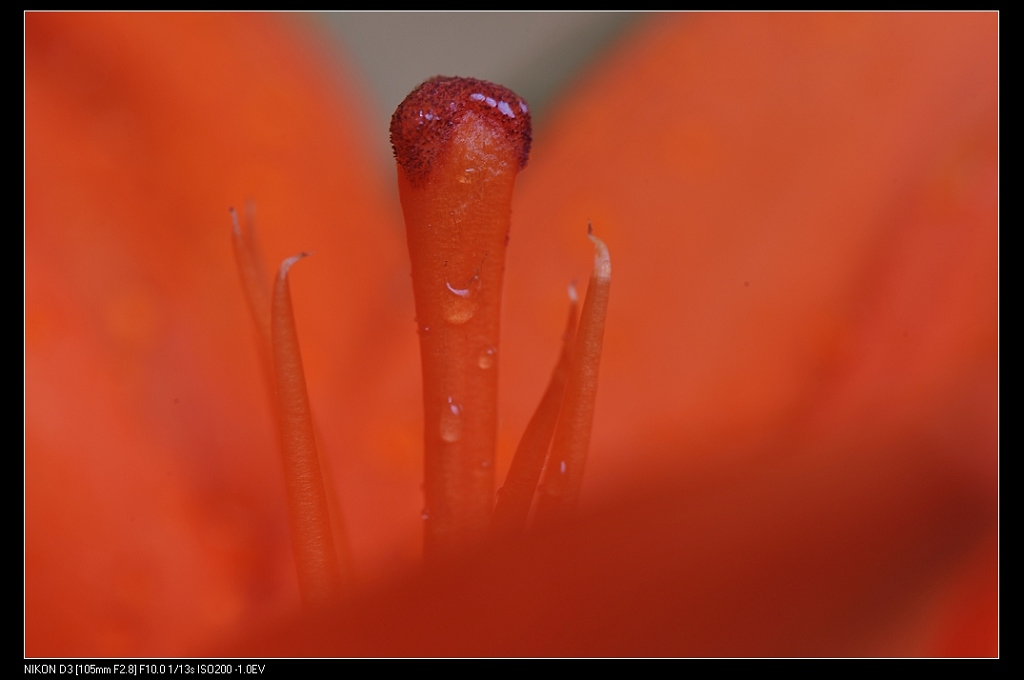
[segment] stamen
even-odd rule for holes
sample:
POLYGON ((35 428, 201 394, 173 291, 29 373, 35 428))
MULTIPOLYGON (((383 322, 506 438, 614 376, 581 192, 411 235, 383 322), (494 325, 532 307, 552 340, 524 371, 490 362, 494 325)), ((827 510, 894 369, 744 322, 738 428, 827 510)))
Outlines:
POLYGON ((240 227, 237 213, 233 207, 229 208, 232 222, 232 241, 236 262, 248 308, 259 337, 259 349, 266 377, 271 385, 273 375, 271 355, 271 289, 255 230, 252 207, 247 206, 245 228, 240 227))
POLYGON ((322 603, 336 598, 341 593, 341 576, 331 528, 328 500, 324 485, 305 381, 291 301, 287 274, 292 265, 308 255, 304 253, 287 259, 282 263, 274 286, 271 313, 271 331, 278 410, 291 534, 300 590, 304 602, 308 604, 322 603))
POLYGON ((571 304, 560 356, 541 401, 526 427, 507 474, 505 484, 500 490, 492 521, 491 531, 497 537, 509 539, 522 534, 526 524, 530 508, 559 417, 564 394, 570 371, 575 333, 578 302, 574 285, 569 288, 571 304))
POLYGON ((538 503, 538 521, 543 523, 563 520, 574 512, 578 501, 592 428, 599 367, 610 286, 611 269, 609 253, 604 243, 592 234, 592 228, 588 223, 588 234, 595 247, 594 267, 578 324, 571 368, 538 503))

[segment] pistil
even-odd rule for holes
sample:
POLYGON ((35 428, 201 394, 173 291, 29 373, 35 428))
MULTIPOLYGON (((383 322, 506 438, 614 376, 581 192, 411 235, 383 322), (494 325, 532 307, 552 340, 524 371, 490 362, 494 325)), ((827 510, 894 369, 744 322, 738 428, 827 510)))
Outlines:
POLYGON ((399 192, 406 223, 423 370, 425 474, 425 553, 428 560, 448 555, 486 535, 494 502, 494 491, 500 307, 513 189, 517 173, 526 163, 530 145, 530 119, 526 103, 506 88, 474 79, 437 77, 422 84, 397 108, 391 123, 392 143, 396 154, 399 192))

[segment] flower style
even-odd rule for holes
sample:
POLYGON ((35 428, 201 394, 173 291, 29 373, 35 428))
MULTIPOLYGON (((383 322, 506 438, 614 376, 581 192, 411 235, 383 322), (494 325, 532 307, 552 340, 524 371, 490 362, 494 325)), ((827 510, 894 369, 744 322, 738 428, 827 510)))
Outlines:
POLYGON ((568 279, 590 271, 582 227, 591 219, 616 256, 616 274, 580 520, 564 533, 539 535, 515 553, 476 555, 444 574, 391 581, 420 552, 421 410, 413 306, 397 202, 370 162, 353 83, 325 67, 295 29, 266 16, 29 14, 26 18, 26 653, 30 655, 170 655, 231 649, 260 654, 995 654, 997 590, 997 18, 994 14, 657 16, 564 97, 562 108, 538 135, 514 202, 503 311, 497 472, 499 480, 558 353, 568 279), (292 275, 295 306, 311 398, 362 594, 333 611, 294 614, 298 599, 268 397, 231 255, 226 208, 252 197, 270 263, 306 248, 317 253, 292 275))

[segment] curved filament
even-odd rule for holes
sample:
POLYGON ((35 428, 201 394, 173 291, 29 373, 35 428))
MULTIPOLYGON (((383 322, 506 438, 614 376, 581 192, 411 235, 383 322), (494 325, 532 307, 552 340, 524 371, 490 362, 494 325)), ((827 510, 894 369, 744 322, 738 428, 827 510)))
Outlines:
POLYGON ((594 267, 581 313, 575 341, 572 364, 545 474, 538 506, 538 522, 549 522, 564 519, 573 513, 578 501, 592 428, 597 387, 598 374, 610 287, 611 269, 609 254, 604 242, 588 233, 595 246, 594 267))
POLYGON ((259 351, 266 378, 271 386, 273 373, 271 354, 271 288, 255 229, 252 208, 247 206, 244 229, 240 224, 237 213, 233 207, 229 209, 232 222, 232 244, 238 270, 248 308, 259 337, 259 351))
POLYGON ((271 331, 276 392, 291 534, 300 590, 304 602, 311 605, 335 599, 341 592, 341 576, 331 528, 328 498, 325 490, 305 382, 291 301, 287 274, 291 266, 304 257, 306 253, 284 260, 274 285, 271 313, 271 331))
POLYGON ((492 519, 492 533, 497 537, 511 538, 522 534, 556 427, 570 371, 578 311, 578 304, 575 288, 570 286, 571 304, 560 356, 541 401, 526 428, 511 463, 504 485, 499 491, 499 495, 492 519))

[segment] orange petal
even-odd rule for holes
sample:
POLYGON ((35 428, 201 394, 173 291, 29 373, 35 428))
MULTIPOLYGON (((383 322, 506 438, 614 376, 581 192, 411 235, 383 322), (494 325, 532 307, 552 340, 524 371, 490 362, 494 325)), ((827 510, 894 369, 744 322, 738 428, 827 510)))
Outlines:
MULTIPOLYGON (((472 563, 438 581, 417 582, 330 619, 300 620, 277 637, 278 649, 404 653, 985 654, 995 645, 996 283, 996 15, 829 15, 659 16, 567 99, 561 115, 539 137, 514 210, 506 290, 502 437, 515 443, 556 353, 566 279, 590 270, 578 229, 590 218, 616 255, 616 291, 609 310, 582 526, 568 541, 542 538, 522 558, 472 563), (418 624, 446 606, 449 624, 434 632, 418 624)), ((328 449, 386 453, 345 462, 341 482, 357 509, 348 515, 355 553, 382 554, 417 509, 418 404, 408 376, 416 375, 411 303, 398 228, 368 229, 397 222, 366 176, 358 136, 335 121, 359 119, 304 50, 262 16, 29 15, 26 21, 26 421, 26 634, 29 654, 173 654, 289 604, 284 502, 255 350, 231 261, 224 207, 255 197, 271 257, 305 248, 334 252, 345 266, 309 270, 310 288, 294 292, 315 410, 340 415, 322 424, 328 449), (370 348, 387 359, 381 367, 366 360, 370 348), (388 516, 369 497, 388 498, 388 516)))
MULTIPOLYGON (((341 414, 320 423, 328 451, 365 451, 365 433, 351 424, 382 420, 361 352, 334 353, 331 347, 406 346, 414 372, 414 338, 390 332, 397 326, 411 331, 412 310, 397 211, 383 196, 360 133, 364 116, 351 94, 352 88, 289 24, 260 15, 28 14, 26 29, 26 654, 46 656, 177 655, 237 624, 291 607, 297 596, 289 551, 281 466, 252 330, 232 262, 227 208, 254 199, 269 257, 314 248, 324 266, 311 265, 294 289, 299 329, 310 340, 306 358, 315 410, 341 414)), ((356 506, 356 549, 368 553, 393 548, 395 523, 386 513, 367 524, 365 506, 401 487, 409 507, 393 502, 403 527, 417 511, 418 458, 389 456, 347 458, 334 466, 343 479, 352 467, 371 470, 338 494, 356 506)))
POLYGON ((990 655, 997 652, 996 505, 996 23, 994 15, 714 15, 658 18, 568 99, 560 117, 537 140, 532 167, 523 174, 509 254, 505 347, 507 420, 525 421, 546 367, 531 357, 554 354, 565 274, 586 272, 588 254, 578 243, 578 226, 593 219, 616 254, 616 292, 610 307, 582 522, 565 535, 538 536, 522 553, 479 557, 453 573, 426 576, 345 610, 298 619, 239 645, 232 653, 396 655, 990 655))
MULTIPOLYGON (((898 485, 913 508, 929 477, 942 470, 957 482, 936 497, 929 518, 962 495, 989 509, 958 551, 945 552, 942 533, 928 537, 915 525, 892 530, 892 540, 928 544, 942 555, 942 576, 930 581, 935 588, 970 559, 970 545, 983 551, 995 527, 997 352, 997 19, 996 15, 742 14, 658 17, 571 94, 554 122, 537 136, 533 165, 522 177, 509 252, 507 314, 508 328, 506 361, 531 368, 508 377, 510 420, 523 418, 515 406, 543 383, 543 368, 523 358, 538 350, 538 325, 557 338, 558 288, 569 267, 586 272, 577 230, 590 219, 616 256, 616 291, 611 302, 584 503, 660 477, 679 480, 681 502, 710 488, 754 480, 781 465, 808 466, 827 456, 865 476, 862 498, 849 498, 852 531, 891 531, 872 505, 873 490, 898 485), (866 460, 884 465, 869 473, 866 460)), ((723 541, 744 541, 751 518, 737 515, 718 526, 723 541)), ((926 550, 900 567, 904 579, 931 572, 935 554, 926 550)), ((890 569, 893 559, 882 552, 862 557, 864 569, 890 569)), ((821 556, 820 546, 781 542, 811 561, 821 556)))

